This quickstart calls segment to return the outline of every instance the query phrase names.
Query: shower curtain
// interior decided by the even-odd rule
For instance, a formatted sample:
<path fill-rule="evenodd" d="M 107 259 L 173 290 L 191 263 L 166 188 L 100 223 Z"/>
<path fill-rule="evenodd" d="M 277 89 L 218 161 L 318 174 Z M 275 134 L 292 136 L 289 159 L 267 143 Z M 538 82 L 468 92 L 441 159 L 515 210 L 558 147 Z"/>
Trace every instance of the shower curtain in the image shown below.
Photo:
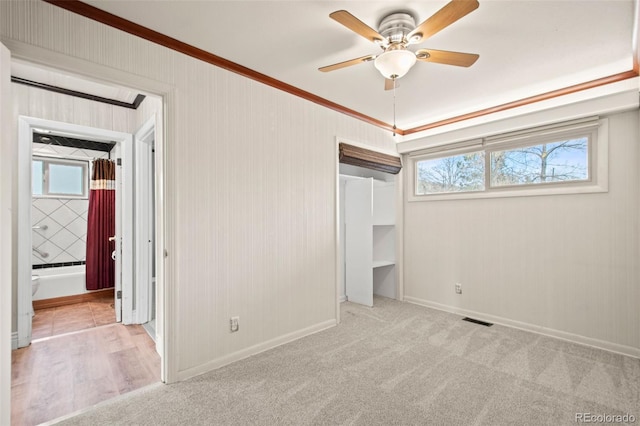
<path fill-rule="evenodd" d="M 114 262 L 110 256 L 115 247 L 115 243 L 108 238 L 115 235 L 115 162 L 105 159 L 96 159 L 93 163 L 93 170 L 90 187 L 88 217 L 86 249 L 86 290 L 95 290 L 114 287 Z"/>

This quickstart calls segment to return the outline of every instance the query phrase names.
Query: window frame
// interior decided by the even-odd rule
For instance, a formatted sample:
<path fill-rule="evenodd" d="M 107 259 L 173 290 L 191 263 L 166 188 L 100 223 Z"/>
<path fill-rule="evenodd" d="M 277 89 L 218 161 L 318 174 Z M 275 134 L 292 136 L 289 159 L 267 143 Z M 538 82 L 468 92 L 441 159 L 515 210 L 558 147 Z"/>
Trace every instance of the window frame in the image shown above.
<path fill-rule="evenodd" d="M 90 160 L 61 158 L 57 157 L 41 155 L 33 155 L 31 160 L 32 168 L 35 161 L 42 161 L 43 165 L 43 177 L 42 194 L 33 194 L 33 181 L 31 192 L 33 198 L 51 198 L 74 199 L 88 199 L 89 195 L 89 182 Z M 49 166 L 52 165 L 67 165 L 80 166 L 82 169 L 82 194 L 56 193 L 51 193 L 49 186 Z M 33 168 L 31 176 L 33 177 Z"/>
<path fill-rule="evenodd" d="M 486 191 L 487 188 L 486 183 L 486 158 L 487 152 L 480 146 L 471 146 L 473 147 L 436 152 L 418 157 L 412 161 L 413 169 L 413 182 L 414 186 L 413 191 L 414 196 L 419 197 L 430 197 L 443 195 L 460 194 L 480 193 Z M 471 153 L 483 153 L 484 155 L 483 162 L 485 166 L 484 174 L 485 176 L 485 189 L 464 191 L 448 192 L 443 192 L 428 194 L 417 194 L 418 180 L 418 170 L 417 163 L 421 161 L 426 161 L 436 159 L 454 157 Z"/>
<path fill-rule="evenodd" d="M 504 188 L 511 189 L 526 187 L 530 188 L 532 187 L 558 185 L 579 184 L 590 184 L 595 176 L 593 160 L 595 150 L 594 148 L 597 143 L 597 128 L 586 132 L 568 132 L 564 134 L 553 135 L 538 139 L 533 144 L 531 141 L 505 145 L 486 149 L 485 152 L 489 157 L 485 162 L 485 166 L 489 165 L 489 170 L 485 170 L 485 178 L 488 183 L 487 187 L 492 190 L 496 190 Z M 514 150 L 514 149 L 539 146 L 544 144 L 558 142 L 583 138 L 587 136 L 587 179 L 561 181 L 543 182 L 520 185 L 492 185 L 490 165 L 491 167 L 491 154 L 495 152 Z"/>
<path fill-rule="evenodd" d="M 589 118 L 532 129 L 528 129 L 435 147 L 404 155 L 409 157 L 405 160 L 412 178 L 407 182 L 411 182 L 408 192 L 408 201 L 430 201 L 463 199 L 570 194 L 608 192 L 608 119 Z M 588 136 L 587 160 L 588 168 L 588 179 L 584 180 L 559 181 L 522 185 L 513 185 L 491 186 L 491 153 L 499 151 L 504 151 L 582 137 Z M 433 159 L 465 154 L 472 152 L 484 152 L 484 169 L 485 189 L 476 191 L 423 194 L 418 194 L 418 162 Z"/>

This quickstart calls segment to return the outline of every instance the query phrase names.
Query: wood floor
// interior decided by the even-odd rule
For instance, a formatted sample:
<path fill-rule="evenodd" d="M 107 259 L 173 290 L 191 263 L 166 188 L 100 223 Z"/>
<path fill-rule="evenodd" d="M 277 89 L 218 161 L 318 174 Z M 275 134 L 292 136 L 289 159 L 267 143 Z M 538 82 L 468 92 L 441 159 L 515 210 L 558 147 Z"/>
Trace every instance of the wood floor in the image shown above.
<path fill-rule="evenodd" d="M 143 327 L 138 325 L 126 326 L 117 323 L 101 325 L 108 317 L 107 310 L 101 310 L 104 306 L 91 306 L 89 301 L 81 306 L 69 305 L 68 309 L 52 308 L 38 319 L 38 338 L 28 347 L 12 351 L 12 377 L 11 392 L 12 404 L 11 425 L 36 425 L 93 405 L 108 399 L 160 381 L 160 359 L 155 349 L 155 344 Z M 34 322 L 34 338 L 36 331 L 36 319 L 40 311 L 36 311 Z"/>

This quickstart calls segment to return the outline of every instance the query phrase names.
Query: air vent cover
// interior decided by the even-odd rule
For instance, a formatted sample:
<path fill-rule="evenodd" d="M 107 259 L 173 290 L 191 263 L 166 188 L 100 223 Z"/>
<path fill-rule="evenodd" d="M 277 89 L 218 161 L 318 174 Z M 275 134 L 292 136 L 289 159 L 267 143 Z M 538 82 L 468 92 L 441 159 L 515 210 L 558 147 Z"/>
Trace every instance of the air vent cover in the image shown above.
<path fill-rule="evenodd" d="M 492 323 L 491 323 L 475 319 L 467 317 L 466 317 L 462 320 L 465 321 L 470 322 L 488 327 L 492 326 L 494 324 Z"/>

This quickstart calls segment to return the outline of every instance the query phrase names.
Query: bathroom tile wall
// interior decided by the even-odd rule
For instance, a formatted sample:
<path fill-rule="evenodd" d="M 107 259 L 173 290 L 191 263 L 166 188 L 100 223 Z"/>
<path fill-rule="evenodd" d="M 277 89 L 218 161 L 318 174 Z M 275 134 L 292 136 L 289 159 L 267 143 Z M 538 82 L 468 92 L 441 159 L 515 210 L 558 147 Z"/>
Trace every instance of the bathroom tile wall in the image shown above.
<path fill-rule="evenodd" d="M 84 261 L 86 257 L 86 244 L 88 199 L 50 198 L 42 198 L 32 197 L 32 227 L 40 227 L 32 231 L 32 243 L 35 248 L 48 256 L 44 257 L 34 251 L 32 255 L 32 265 L 40 265 Z M 80 159 L 108 158 L 108 153 L 99 151 L 33 143 L 33 155 L 62 157 Z"/>

